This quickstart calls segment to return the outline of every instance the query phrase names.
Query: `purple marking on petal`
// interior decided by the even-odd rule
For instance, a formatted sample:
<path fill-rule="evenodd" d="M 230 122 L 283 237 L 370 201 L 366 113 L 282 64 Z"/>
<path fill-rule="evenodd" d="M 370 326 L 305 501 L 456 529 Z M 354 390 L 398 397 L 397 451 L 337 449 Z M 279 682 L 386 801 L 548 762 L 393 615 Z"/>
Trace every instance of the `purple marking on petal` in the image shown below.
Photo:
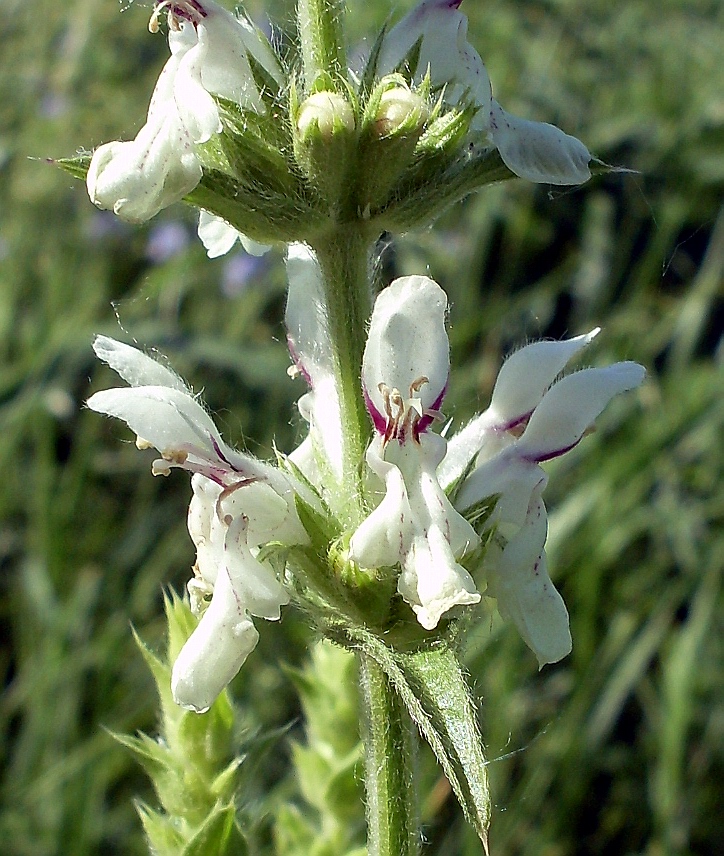
<path fill-rule="evenodd" d="M 579 438 L 577 441 L 563 448 L 547 452 L 539 456 L 537 455 L 523 455 L 521 459 L 533 463 L 541 463 L 561 456 L 569 451 L 578 445 L 582 438 Z"/>
<path fill-rule="evenodd" d="M 374 427 L 378 434 L 385 435 L 387 427 L 387 418 L 379 413 L 370 396 L 365 385 L 363 383 L 363 395 L 366 408 L 372 420 Z"/>
<path fill-rule="evenodd" d="M 290 354 L 291 357 L 295 366 L 308 385 L 311 391 L 313 389 L 313 385 L 311 377 L 309 373 L 304 366 L 295 348 L 293 340 L 289 334 L 287 336 L 287 343 Z"/>
<path fill-rule="evenodd" d="M 238 468 L 233 465 L 223 454 L 219 445 L 215 438 L 209 434 L 209 438 L 214 449 L 214 450 L 219 458 L 221 460 L 225 463 L 235 472 L 241 472 Z"/>
<path fill-rule="evenodd" d="M 172 14 L 178 18 L 191 22 L 193 25 L 197 22 L 189 9 L 192 9 L 197 12 L 202 19 L 208 16 L 207 12 L 197 0 L 183 0 L 183 2 L 170 2 L 162 0 L 156 0 L 156 6 L 160 8 L 167 7 Z"/>
<path fill-rule="evenodd" d="M 532 415 L 533 411 L 531 411 L 503 424 L 493 426 L 492 430 L 503 433 L 503 432 L 507 432 L 527 423 Z"/>
<path fill-rule="evenodd" d="M 435 419 L 435 415 L 424 414 L 419 420 L 415 427 L 415 439 L 419 438 L 420 433 L 425 432 Z M 448 382 L 446 381 L 445 385 L 436 399 L 428 410 L 433 411 L 439 411 L 448 389 Z"/>

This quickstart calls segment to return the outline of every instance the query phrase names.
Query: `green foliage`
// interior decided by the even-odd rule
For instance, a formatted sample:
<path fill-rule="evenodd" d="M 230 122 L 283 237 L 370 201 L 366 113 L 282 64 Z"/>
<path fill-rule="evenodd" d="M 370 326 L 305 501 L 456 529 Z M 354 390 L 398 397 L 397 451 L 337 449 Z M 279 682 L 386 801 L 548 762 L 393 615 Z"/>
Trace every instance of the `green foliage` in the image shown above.
<path fill-rule="evenodd" d="M 278 792 L 275 825 L 276 852 L 296 856 L 358 856 L 366 851 L 360 846 L 364 839 L 363 789 L 361 783 L 361 766 L 362 748 L 359 740 L 356 695 L 356 669 L 354 655 L 325 641 L 312 647 L 310 660 L 301 668 L 285 670 L 298 691 L 304 716 L 305 742 L 292 741 L 292 777 Z"/>
<path fill-rule="evenodd" d="M 639 171 L 596 178 L 582 189 L 550 192 L 513 181 L 487 189 L 446 214 L 433 231 L 407 237 L 381 256 L 380 276 L 429 272 L 450 292 L 454 374 L 446 407 L 459 425 L 486 402 L 503 353 L 527 338 L 605 328 L 587 358 L 596 364 L 632 357 L 650 368 L 642 393 L 619 403 L 579 449 L 554 468 L 546 498 L 551 511 L 550 564 L 570 608 L 575 651 L 566 662 L 540 671 L 514 630 L 482 605 L 476 626 L 466 632 L 467 666 L 480 699 L 493 801 L 490 850 L 507 856 L 707 853 L 720 846 L 724 764 L 721 715 L 722 446 L 720 292 L 723 275 L 721 5 L 707 0 L 633 0 L 614 8 L 602 0 L 479 4 L 469 1 L 470 29 L 505 109 L 558 124 L 583 139 L 602 160 Z M 283 274 L 277 253 L 254 267 L 240 256 L 210 262 L 193 241 L 162 261 L 151 252 L 163 226 L 191 237 L 194 225 L 181 207 L 133 230 L 91 207 L 79 183 L 43 161 L 136 132 L 167 51 L 163 39 L 143 35 L 148 8 L 134 3 L 123 15 L 107 0 L 65 4 L 8 0 L 0 65 L 0 543 L 5 691 L 0 704 L 0 839 L 9 856 L 133 856 L 147 852 L 132 800 L 159 802 L 132 755 L 104 732 L 155 732 L 156 692 L 129 633 L 130 620 L 156 648 L 163 638 L 161 586 L 186 582 L 194 554 L 183 523 L 190 490 L 182 474 L 156 480 L 125 430 L 81 409 L 83 400 L 112 377 L 94 363 L 89 344 L 95 331 L 121 335 L 113 310 L 130 337 L 159 349 L 204 395 L 229 441 L 272 458 L 272 440 L 288 451 L 299 431 L 292 404 L 302 389 L 284 375 L 289 361 L 282 343 Z M 310 640 L 299 615 L 289 610 L 280 624 L 261 625 L 262 639 L 233 688 L 240 726 L 275 746 L 247 775 L 244 792 L 255 817 L 299 810 L 299 841 L 323 823 L 320 808 L 304 801 L 280 729 L 301 714 L 280 662 L 298 666 Z M 455 799 L 437 770 L 425 757 L 427 854 L 480 854 L 478 838 L 455 813 Z M 348 4 L 353 43 L 389 16 L 389 4 Z M 275 852 L 264 824 L 252 836 L 258 853 Z M 277 0 L 267 9 L 274 20 L 289 21 L 290 4 Z M 247 278 L 234 292 L 234 271 L 246 264 Z"/>
<path fill-rule="evenodd" d="M 186 604 L 173 595 L 164 601 L 168 630 L 168 654 L 162 661 L 135 635 L 136 642 L 154 678 L 160 702 L 161 718 L 158 738 L 152 738 L 142 733 L 136 736 L 114 735 L 121 744 L 133 752 L 152 781 L 162 811 L 155 810 L 142 802 L 138 807 L 151 853 L 164 856 L 243 856 L 247 851 L 246 842 L 238 825 L 236 803 L 241 757 L 233 757 L 234 714 L 227 691 L 222 692 L 207 713 L 199 715 L 182 709 L 175 704 L 171 695 L 171 664 L 195 626 L 195 622 Z"/>
<path fill-rule="evenodd" d="M 405 706 L 411 718 L 435 754 L 466 817 L 479 836 L 487 852 L 488 829 L 490 818 L 490 798 L 486 760 L 482 752 L 480 735 L 475 711 L 466 679 L 462 671 L 457 653 L 447 639 L 409 652 L 393 650 L 372 634 L 360 630 L 354 634 L 350 633 L 351 641 L 362 649 L 365 655 L 376 662 Z"/>

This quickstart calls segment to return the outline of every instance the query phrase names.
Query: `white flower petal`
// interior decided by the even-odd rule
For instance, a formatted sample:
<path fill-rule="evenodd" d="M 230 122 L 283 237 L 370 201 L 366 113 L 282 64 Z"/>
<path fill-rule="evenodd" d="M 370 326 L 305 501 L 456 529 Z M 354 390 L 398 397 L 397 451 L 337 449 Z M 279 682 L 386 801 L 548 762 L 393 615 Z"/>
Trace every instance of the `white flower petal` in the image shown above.
<path fill-rule="evenodd" d="M 265 35 L 242 14 L 237 19 L 238 24 L 244 31 L 244 43 L 247 51 L 273 80 L 282 88 L 286 83 L 284 72 L 280 66 L 277 57 Z"/>
<path fill-rule="evenodd" d="M 208 141 L 213 136 L 221 132 L 222 124 L 218 108 L 214 99 L 204 86 L 201 79 L 202 69 L 202 46 L 198 44 L 193 47 L 181 58 L 174 80 L 174 102 L 177 113 L 186 132 L 194 144 L 201 144 Z M 200 36 L 205 30 L 200 25 L 198 31 Z"/>
<path fill-rule="evenodd" d="M 156 386 L 172 388 L 190 394 L 184 382 L 171 370 L 156 360 L 148 356 L 138 349 L 108 337 L 99 335 L 94 339 L 93 348 L 95 353 L 101 360 L 105 362 L 133 387 L 144 386 Z"/>
<path fill-rule="evenodd" d="M 479 539 L 472 527 L 453 509 L 435 477 L 435 470 L 444 452 L 445 442 L 440 436 L 424 433 L 417 442 L 399 443 L 393 440 L 386 446 L 383 437 L 377 437 L 368 449 L 367 460 L 371 469 L 385 479 L 386 492 L 382 501 L 353 534 L 349 549 L 350 557 L 364 567 L 391 566 L 400 562 L 402 571 L 398 581 L 398 592 L 411 605 L 423 627 L 433 629 L 444 614 L 454 606 L 477 603 L 481 598 L 469 573 L 455 559 L 478 545 Z"/>
<path fill-rule="evenodd" d="M 288 246 L 286 264 L 289 287 L 285 317 L 289 341 L 295 361 L 313 390 L 319 377 L 333 376 L 333 354 L 324 309 L 324 290 L 321 271 L 312 250 L 304 244 L 293 243 Z"/>
<path fill-rule="evenodd" d="M 374 305 L 368 338 L 363 358 L 362 377 L 365 393 L 374 411 L 370 412 L 377 427 L 385 418 L 386 401 L 379 385 L 399 391 L 404 399 L 410 397 L 419 398 L 423 409 L 437 408 L 441 403 L 449 376 L 449 346 L 445 323 L 447 300 L 445 293 L 433 280 L 422 276 L 408 276 L 397 279 L 379 294 Z M 410 388 L 424 379 L 424 383 L 416 390 Z"/>
<path fill-rule="evenodd" d="M 589 166 L 591 156 L 584 144 L 576 138 L 547 123 L 536 122 L 516 117 L 508 113 L 494 99 L 491 103 L 489 129 L 494 143 L 507 167 L 518 176 L 533 182 L 560 185 L 575 185 L 583 183 L 591 177 Z"/>
<path fill-rule="evenodd" d="M 307 537 L 295 513 L 294 492 L 291 485 L 277 468 L 269 467 L 268 479 L 245 484 L 238 488 L 232 485 L 232 489 L 226 492 L 222 499 L 220 512 L 223 516 L 230 515 L 233 519 L 242 516 L 247 520 L 245 535 L 247 545 L 252 549 L 272 541 L 278 541 L 289 544 L 307 543 Z M 309 500 L 305 494 L 304 499 Z"/>
<path fill-rule="evenodd" d="M 490 80 L 481 58 L 467 40 L 468 19 L 448 0 L 423 0 L 394 27 L 385 35 L 377 63 L 377 76 L 391 73 L 401 65 L 416 44 L 421 42 L 416 67 L 409 70 L 414 83 L 419 84 L 429 71 L 433 87 L 445 87 L 444 100 L 449 106 L 455 106 L 467 90 L 474 101 L 484 107 L 487 114 L 491 95 Z"/>
<path fill-rule="evenodd" d="M 529 415 L 540 402 L 546 392 L 571 359 L 582 351 L 601 330 L 596 328 L 589 333 L 561 341 L 542 341 L 529 344 L 510 355 L 504 362 L 498 375 L 491 399 L 490 411 L 494 413 L 500 427 L 513 423 L 525 416 Z"/>
<path fill-rule="evenodd" d="M 481 598 L 469 573 L 456 562 L 449 543 L 438 526 L 432 526 L 422 534 L 418 534 L 413 538 L 404 560 L 403 569 L 398 582 L 398 592 L 414 611 L 421 626 L 432 631 L 446 612 L 456 606 L 477 604 Z"/>
<path fill-rule="evenodd" d="M 296 366 L 310 387 L 310 391 L 299 400 L 299 410 L 304 419 L 309 422 L 313 448 L 318 457 L 317 466 L 330 470 L 339 481 L 343 476 L 343 443 L 341 406 L 333 364 L 334 354 L 325 316 L 322 275 L 312 251 L 302 243 L 289 244 L 286 264 L 289 284 L 286 312 L 285 316 L 289 349 Z"/>
<path fill-rule="evenodd" d="M 247 57 L 247 47 L 245 43 L 246 30 L 235 16 L 215 4 L 209 4 L 209 14 L 198 27 L 199 39 L 199 65 L 203 85 L 210 91 L 228 100 L 234 101 L 244 108 L 264 113 L 264 108 Z"/>
<path fill-rule="evenodd" d="M 238 233 L 240 242 L 245 251 L 250 255 L 257 257 L 263 256 L 271 249 L 271 245 L 261 243 L 241 233 Z"/>
<path fill-rule="evenodd" d="M 488 559 L 492 566 L 488 569 L 489 593 L 496 598 L 501 615 L 512 619 L 526 643 L 535 653 L 540 665 L 556 662 L 569 654 L 572 646 L 566 606 L 549 577 L 544 549 L 547 531 L 547 520 L 545 508 L 539 496 L 532 501 L 525 525 L 517 536 L 509 541 L 506 546 Z"/>
<path fill-rule="evenodd" d="M 100 208 L 112 210 L 119 216 L 131 222 L 143 222 L 192 191 L 201 179 L 202 169 L 193 148 L 223 130 L 215 95 L 233 100 L 243 108 L 263 112 L 265 108 L 246 55 L 250 52 L 275 80 L 282 81 L 281 72 L 268 42 L 245 21 L 241 22 L 211 0 L 206 0 L 197 21 L 176 20 L 177 27 L 169 29 L 170 57 L 160 75 L 151 99 L 146 123 L 133 141 L 109 143 L 98 148 L 92 157 L 87 176 L 89 197 Z"/>
<path fill-rule="evenodd" d="M 203 172 L 193 150 L 191 141 L 180 124 L 164 122 L 145 125 L 135 140 L 127 142 L 112 142 L 101 146 L 94 152 L 86 178 L 87 189 L 92 202 L 99 208 L 112 211 L 124 220 L 134 223 L 145 222 L 164 208 L 180 200 L 198 184 Z"/>
<path fill-rule="evenodd" d="M 261 244 L 245 236 L 221 218 L 201 209 L 199 217 L 198 234 L 207 252 L 208 258 L 216 258 L 226 254 L 232 249 L 236 241 L 240 242 L 246 252 L 255 256 L 262 256 L 270 249 L 269 245 Z"/>
<path fill-rule="evenodd" d="M 368 568 L 388 567 L 397 564 L 404 554 L 404 546 L 410 541 L 412 529 L 412 515 L 402 474 L 398 467 L 384 462 L 379 454 L 380 441 L 376 439 L 367 454 L 367 459 L 372 467 L 372 457 L 376 457 L 375 470 L 384 469 L 385 487 L 385 494 L 382 500 L 356 530 L 351 539 L 349 549 L 350 558 L 362 566 Z"/>
<path fill-rule="evenodd" d="M 447 454 L 438 471 L 439 482 L 447 487 L 460 477 L 472 460 L 495 435 L 517 425 L 530 415 L 568 362 L 590 343 L 601 329 L 597 327 L 589 333 L 562 341 L 543 341 L 532 343 L 516 351 L 505 360 L 497 378 L 488 409 L 473 420 L 450 439 Z M 485 456 L 490 457 L 497 449 Z"/>
<path fill-rule="evenodd" d="M 248 548 L 246 537 L 247 519 L 241 515 L 229 522 L 224 543 L 224 565 L 228 572 L 236 597 L 252 615 L 272 620 L 278 620 L 280 616 L 280 607 L 289 603 L 289 595 L 269 567 L 257 561 Z"/>
<path fill-rule="evenodd" d="M 240 233 L 221 218 L 201 209 L 199 217 L 198 234 L 201 241 L 206 250 L 209 258 L 214 258 L 224 255 L 230 251 L 235 243 L 240 238 Z"/>
<path fill-rule="evenodd" d="M 645 376 L 643 367 L 633 362 L 621 362 L 605 368 L 585 369 L 565 377 L 551 388 L 535 410 L 522 437 L 516 444 L 518 454 L 530 460 L 541 461 L 558 455 L 577 444 L 583 435 L 615 395 L 633 389 L 641 384 Z"/>
<path fill-rule="evenodd" d="M 503 527 L 503 534 L 507 537 L 522 526 L 526 517 L 531 495 L 535 489 L 542 490 L 547 482 L 547 474 L 535 463 L 521 459 L 512 447 L 499 456 L 484 463 L 475 469 L 462 485 L 455 499 L 456 507 L 465 511 L 482 500 L 498 495 L 498 500 L 490 522 Z"/>
<path fill-rule="evenodd" d="M 173 666 L 171 682 L 172 694 L 176 704 L 199 713 L 205 712 L 237 673 L 258 642 L 258 634 L 243 606 L 238 602 L 227 571 L 221 571 L 217 578 L 211 602 L 202 617 L 197 627 L 183 647 Z"/>
<path fill-rule="evenodd" d="M 135 434 L 152 445 L 163 454 L 173 454 L 181 451 L 198 450 L 211 456 L 218 457 L 214 445 L 223 452 L 228 451 L 210 417 L 193 397 L 182 391 L 165 387 L 144 386 L 140 387 L 111 389 L 98 392 L 88 399 L 87 405 L 90 409 L 124 420 Z"/>
<path fill-rule="evenodd" d="M 199 474 L 194 474 L 191 481 L 193 493 L 189 506 L 187 518 L 187 527 L 197 552 L 195 572 L 205 584 L 213 587 L 223 560 L 223 548 L 225 533 L 225 528 L 217 512 L 216 504 L 223 489 L 220 485 Z"/>

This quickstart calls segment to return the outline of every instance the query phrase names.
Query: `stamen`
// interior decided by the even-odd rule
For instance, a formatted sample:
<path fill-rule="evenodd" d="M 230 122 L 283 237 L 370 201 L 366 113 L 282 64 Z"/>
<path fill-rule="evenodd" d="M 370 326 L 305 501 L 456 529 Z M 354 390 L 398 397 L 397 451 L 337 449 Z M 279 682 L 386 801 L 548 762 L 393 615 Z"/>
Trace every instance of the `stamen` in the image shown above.
<path fill-rule="evenodd" d="M 151 469 L 154 476 L 163 476 L 165 477 L 169 475 L 171 471 L 171 466 L 166 460 L 158 459 L 153 462 Z"/>
<path fill-rule="evenodd" d="M 149 33 L 156 34 L 159 30 L 159 19 L 165 9 L 167 16 L 167 23 L 170 30 L 180 31 L 180 21 L 189 21 L 196 27 L 208 14 L 200 3 L 195 0 L 162 0 L 155 7 L 148 24 Z"/>
<path fill-rule="evenodd" d="M 188 458 L 188 451 L 179 449 L 177 450 L 171 450 L 162 452 L 162 458 L 172 466 L 176 466 L 183 467 Z"/>
<path fill-rule="evenodd" d="M 411 383 L 408 390 L 408 399 L 404 398 L 398 389 L 388 387 L 384 382 L 377 385 L 382 397 L 384 411 L 387 418 L 384 439 L 385 445 L 393 438 L 403 442 L 410 435 L 416 442 L 419 438 L 418 426 L 423 417 L 440 418 L 440 412 L 423 408 L 422 401 L 417 395 L 418 391 L 430 380 L 425 376 L 421 376 Z"/>
<path fill-rule="evenodd" d="M 425 376 L 421 376 L 410 384 L 410 397 L 412 398 L 414 394 L 420 390 L 422 386 L 429 382 L 429 378 Z"/>

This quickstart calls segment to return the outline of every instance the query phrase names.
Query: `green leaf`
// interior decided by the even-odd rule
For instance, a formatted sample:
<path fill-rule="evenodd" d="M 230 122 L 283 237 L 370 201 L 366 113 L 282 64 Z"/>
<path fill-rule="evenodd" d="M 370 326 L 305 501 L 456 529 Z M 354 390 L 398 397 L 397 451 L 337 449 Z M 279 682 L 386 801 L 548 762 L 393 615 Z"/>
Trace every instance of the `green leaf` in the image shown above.
<path fill-rule="evenodd" d="M 181 852 L 181 856 L 246 856 L 248 852 L 248 846 L 235 821 L 235 808 L 233 804 L 218 807 L 210 813 L 203 825 L 195 834 Z"/>
<path fill-rule="evenodd" d="M 330 542 L 336 539 L 339 534 L 339 525 L 335 518 L 325 516 L 304 500 L 300 495 L 295 493 L 294 497 L 295 507 L 301 523 L 310 539 L 312 546 L 320 555 L 324 555 Z"/>
<path fill-rule="evenodd" d="M 438 756 L 467 818 L 473 824 L 487 851 L 487 834 L 490 818 L 490 799 L 486 760 L 472 697 L 457 654 L 448 644 L 443 643 L 435 647 L 429 647 L 410 654 L 397 654 L 396 658 L 415 696 L 420 702 L 444 749 L 444 757 Z"/>

